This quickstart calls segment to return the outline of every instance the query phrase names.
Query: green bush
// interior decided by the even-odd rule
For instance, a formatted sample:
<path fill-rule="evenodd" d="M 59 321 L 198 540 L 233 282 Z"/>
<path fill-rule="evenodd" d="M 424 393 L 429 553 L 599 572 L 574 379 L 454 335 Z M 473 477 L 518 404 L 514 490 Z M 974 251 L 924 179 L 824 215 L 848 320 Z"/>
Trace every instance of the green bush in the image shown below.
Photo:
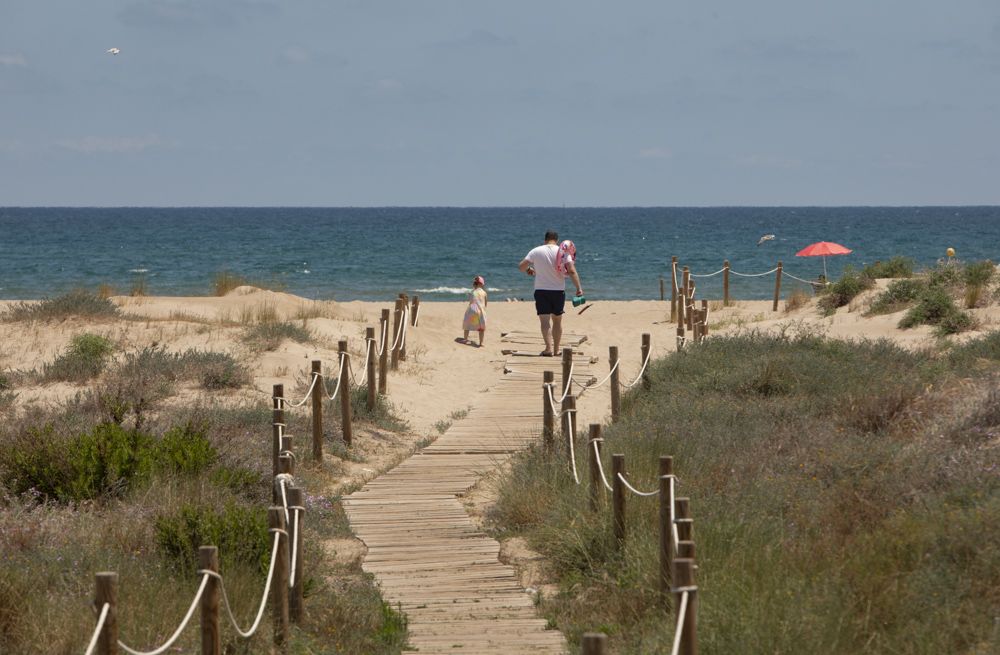
<path fill-rule="evenodd" d="M 964 268 L 959 262 L 953 261 L 941 262 L 936 266 L 927 270 L 925 274 L 928 284 L 934 286 L 939 286 L 952 289 L 957 288 L 963 284 L 964 278 Z"/>
<path fill-rule="evenodd" d="M 198 565 L 198 548 L 203 545 L 215 545 L 219 550 L 221 567 L 224 571 L 228 565 L 239 564 L 252 566 L 266 574 L 271 554 L 271 536 L 268 531 L 266 508 L 258 506 L 245 507 L 231 503 L 219 509 L 190 504 L 185 504 L 174 513 L 157 517 L 154 526 L 156 544 L 162 553 L 182 572 L 193 573 Z"/>
<path fill-rule="evenodd" d="M 914 268 L 914 261 L 908 257 L 896 256 L 885 262 L 879 261 L 865 267 L 862 272 L 863 276 L 873 279 L 886 278 L 908 278 L 912 277 Z"/>
<path fill-rule="evenodd" d="M 919 279 L 901 279 L 890 283 L 886 290 L 877 296 L 869 308 L 868 314 L 873 315 L 893 313 L 916 301 L 926 289 L 926 283 Z"/>
<path fill-rule="evenodd" d="M 921 325 L 930 325 L 937 326 L 939 335 L 953 334 L 969 329 L 974 325 L 972 317 L 958 308 L 946 290 L 940 286 L 931 286 L 924 291 L 917 304 L 908 311 L 898 323 L 899 327 L 905 329 Z"/>
<path fill-rule="evenodd" d="M 258 472 L 247 468 L 230 466 L 220 466 L 211 471 L 209 478 L 212 483 L 227 489 L 236 494 L 248 499 L 255 499 L 260 493 L 260 489 L 268 489 L 268 483 L 264 476 Z"/>
<path fill-rule="evenodd" d="M 307 328 L 288 322 L 265 322 L 256 324 L 245 329 L 242 336 L 243 341 L 256 350 L 269 351 L 276 350 L 284 340 L 290 340 L 300 343 L 309 343 L 313 336 Z"/>
<path fill-rule="evenodd" d="M 217 452 L 206 436 L 204 428 L 189 423 L 183 426 L 177 426 L 167 431 L 161 438 L 156 446 L 155 459 L 159 468 L 177 473 L 190 474 L 195 474 L 209 467 L 217 459 Z"/>
<path fill-rule="evenodd" d="M 65 352 L 59 356 L 50 364 L 46 364 L 43 368 L 42 379 L 46 381 L 60 381 L 83 382 L 99 375 L 104 369 L 107 360 L 113 350 L 113 344 L 105 337 L 99 335 L 84 333 L 73 337 L 69 346 Z"/>
<path fill-rule="evenodd" d="M 73 316 L 89 318 L 118 318 L 121 314 L 119 308 L 110 300 L 85 290 L 75 290 L 66 294 L 50 299 L 44 299 L 39 302 L 19 302 L 9 308 L 0 315 L 0 320 L 11 322 L 31 320 L 43 321 L 64 320 Z"/>
<path fill-rule="evenodd" d="M 860 274 L 849 267 L 843 271 L 841 279 L 825 288 L 822 297 L 818 300 L 818 305 L 824 315 L 832 315 L 838 307 L 846 306 L 854 298 L 864 291 L 871 288 L 874 284 L 872 279 Z"/>
<path fill-rule="evenodd" d="M 21 435 L 0 452 L 0 465 L 11 490 L 19 495 L 33 489 L 42 497 L 62 502 L 89 500 L 105 495 L 117 495 L 146 480 L 152 469 L 152 438 L 140 432 L 127 430 L 114 423 L 105 423 L 96 426 L 88 432 L 67 438 L 57 435 L 51 424 L 39 429 L 32 429 Z"/>

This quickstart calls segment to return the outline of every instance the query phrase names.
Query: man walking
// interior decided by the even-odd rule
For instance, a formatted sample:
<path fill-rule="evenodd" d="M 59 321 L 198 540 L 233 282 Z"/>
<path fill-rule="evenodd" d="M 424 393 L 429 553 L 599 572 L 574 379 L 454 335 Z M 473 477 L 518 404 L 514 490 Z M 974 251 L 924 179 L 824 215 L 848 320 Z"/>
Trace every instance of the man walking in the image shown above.
<path fill-rule="evenodd" d="M 576 296 L 583 296 L 583 289 L 575 265 L 576 250 L 574 244 L 567 240 L 559 244 L 557 232 L 549 230 L 545 234 L 544 243 L 530 251 L 519 265 L 519 270 L 534 277 L 534 296 L 536 311 L 540 321 L 541 332 L 545 343 L 545 351 L 540 355 L 551 356 L 558 353 L 562 334 L 561 319 L 564 312 L 565 296 L 565 278 L 568 274 L 576 288 Z"/>

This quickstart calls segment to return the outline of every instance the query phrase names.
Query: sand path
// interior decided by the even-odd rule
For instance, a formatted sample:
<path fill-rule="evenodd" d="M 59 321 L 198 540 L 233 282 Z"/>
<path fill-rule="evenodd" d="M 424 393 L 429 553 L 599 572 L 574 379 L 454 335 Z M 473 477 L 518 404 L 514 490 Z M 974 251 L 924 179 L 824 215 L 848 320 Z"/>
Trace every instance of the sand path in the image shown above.
<path fill-rule="evenodd" d="M 400 604 L 409 619 L 410 643 L 422 653 L 564 653 L 568 649 L 562 633 L 546 628 L 546 621 L 537 616 L 532 596 L 521 587 L 514 568 L 499 562 L 500 544 L 479 530 L 458 498 L 478 483 L 482 475 L 502 466 L 514 453 L 539 440 L 542 421 L 542 374 L 545 369 L 554 370 L 559 384 L 559 359 L 510 355 L 505 364 L 505 374 L 487 393 L 481 394 L 465 418 L 452 425 L 437 441 L 343 501 L 354 532 L 368 546 L 363 568 L 376 576 L 387 603 Z M 529 348 L 538 353 L 541 339 L 514 332 L 503 339 L 508 348 Z M 575 355 L 573 379 L 586 380 L 592 376 L 590 355 Z M 565 339 L 567 345 L 580 344 L 581 338 Z"/>

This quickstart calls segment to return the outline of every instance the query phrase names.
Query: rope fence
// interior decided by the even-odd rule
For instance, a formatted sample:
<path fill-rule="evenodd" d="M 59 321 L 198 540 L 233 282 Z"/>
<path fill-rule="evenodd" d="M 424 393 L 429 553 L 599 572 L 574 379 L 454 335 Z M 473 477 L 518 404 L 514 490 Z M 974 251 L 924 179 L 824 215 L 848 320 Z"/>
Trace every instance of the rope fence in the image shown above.
<path fill-rule="evenodd" d="M 586 452 L 589 463 L 589 503 L 591 511 L 597 512 L 611 498 L 611 528 L 619 549 L 624 553 L 629 531 L 626 522 L 627 495 L 639 498 L 659 498 L 659 557 L 657 573 L 661 603 L 668 612 L 676 607 L 676 621 L 672 655 L 692 655 L 697 652 L 697 588 L 695 581 L 693 526 L 689 499 L 676 496 L 677 477 L 673 473 L 673 457 L 661 456 L 658 462 L 657 489 L 645 490 L 628 475 L 623 454 L 612 454 L 610 476 L 605 466 L 601 452 L 603 443 L 601 424 L 591 424 Z M 576 405 L 577 397 L 570 392 L 575 384 L 587 390 L 596 389 L 609 382 L 612 399 L 612 422 L 618 421 L 620 409 L 620 390 L 635 387 L 641 380 L 646 391 L 653 386 L 648 374 L 651 357 L 650 334 L 642 334 L 641 368 L 635 379 L 627 384 L 620 382 L 621 363 L 615 345 L 609 348 L 609 373 L 598 382 L 582 385 L 572 379 L 572 349 L 564 349 L 564 379 L 560 386 L 564 391 L 562 399 L 556 399 L 555 372 L 543 371 L 542 393 L 545 452 L 554 453 L 555 420 L 561 420 L 566 453 L 574 484 L 583 486 L 577 460 L 576 444 L 579 415 Z M 603 653 L 607 639 L 602 635 L 584 635 L 583 653 Z"/>
<path fill-rule="evenodd" d="M 160 655 L 173 648 L 189 625 L 196 609 L 201 608 L 202 654 L 221 655 L 222 651 L 219 629 L 219 607 L 224 605 L 231 627 L 242 639 L 248 639 L 259 631 L 268 603 L 274 607 L 273 645 L 281 652 L 286 652 L 291 622 L 300 622 L 303 614 L 303 576 L 300 563 L 302 544 L 302 518 L 305 512 L 302 489 L 295 485 L 294 470 L 296 455 L 292 448 L 293 438 L 286 433 L 285 410 L 300 408 L 312 400 L 313 454 L 317 461 L 322 459 L 322 410 L 324 398 L 330 402 L 340 396 L 345 444 L 350 445 L 351 426 L 350 397 L 351 384 L 369 387 L 368 409 L 374 409 L 377 376 L 380 393 L 385 394 L 388 356 L 392 355 L 394 367 L 405 358 L 407 324 L 416 327 L 419 314 L 419 298 L 414 296 L 412 315 L 405 293 L 396 302 L 396 321 L 391 345 L 388 336 L 389 310 L 383 310 L 380 325 L 380 339 L 375 339 L 375 327 L 366 328 L 364 370 L 359 379 L 352 369 L 346 339 L 338 343 L 338 366 L 336 387 L 331 395 L 323 377 L 321 361 L 313 360 L 310 383 L 304 398 L 294 403 L 285 396 L 283 383 L 274 385 L 272 391 L 273 506 L 268 508 L 268 531 L 273 537 L 267 576 L 252 624 L 244 630 L 236 618 L 226 590 L 225 578 L 219 571 L 217 547 L 209 545 L 199 547 L 199 574 L 201 580 L 185 615 L 167 640 L 152 650 L 142 651 L 118 640 L 118 578 L 115 572 L 96 573 L 95 613 L 96 625 L 83 655 L 110 655 L 120 649 L 130 655 Z"/>

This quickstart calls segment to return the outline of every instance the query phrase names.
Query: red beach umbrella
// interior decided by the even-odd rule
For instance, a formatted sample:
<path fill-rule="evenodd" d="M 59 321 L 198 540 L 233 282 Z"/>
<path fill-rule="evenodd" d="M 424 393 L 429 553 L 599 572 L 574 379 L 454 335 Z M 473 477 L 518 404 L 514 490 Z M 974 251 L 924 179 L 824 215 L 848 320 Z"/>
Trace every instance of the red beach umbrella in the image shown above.
<path fill-rule="evenodd" d="M 796 256 L 808 257 L 809 256 L 822 256 L 824 267 L 824 278 L 827 278 L 826 260 L 826 256 L 831 255 L 843 255 L 850 254 L 852 250 L 833 242 L 820 241 L 812 244 L 799 251 Z"/>

